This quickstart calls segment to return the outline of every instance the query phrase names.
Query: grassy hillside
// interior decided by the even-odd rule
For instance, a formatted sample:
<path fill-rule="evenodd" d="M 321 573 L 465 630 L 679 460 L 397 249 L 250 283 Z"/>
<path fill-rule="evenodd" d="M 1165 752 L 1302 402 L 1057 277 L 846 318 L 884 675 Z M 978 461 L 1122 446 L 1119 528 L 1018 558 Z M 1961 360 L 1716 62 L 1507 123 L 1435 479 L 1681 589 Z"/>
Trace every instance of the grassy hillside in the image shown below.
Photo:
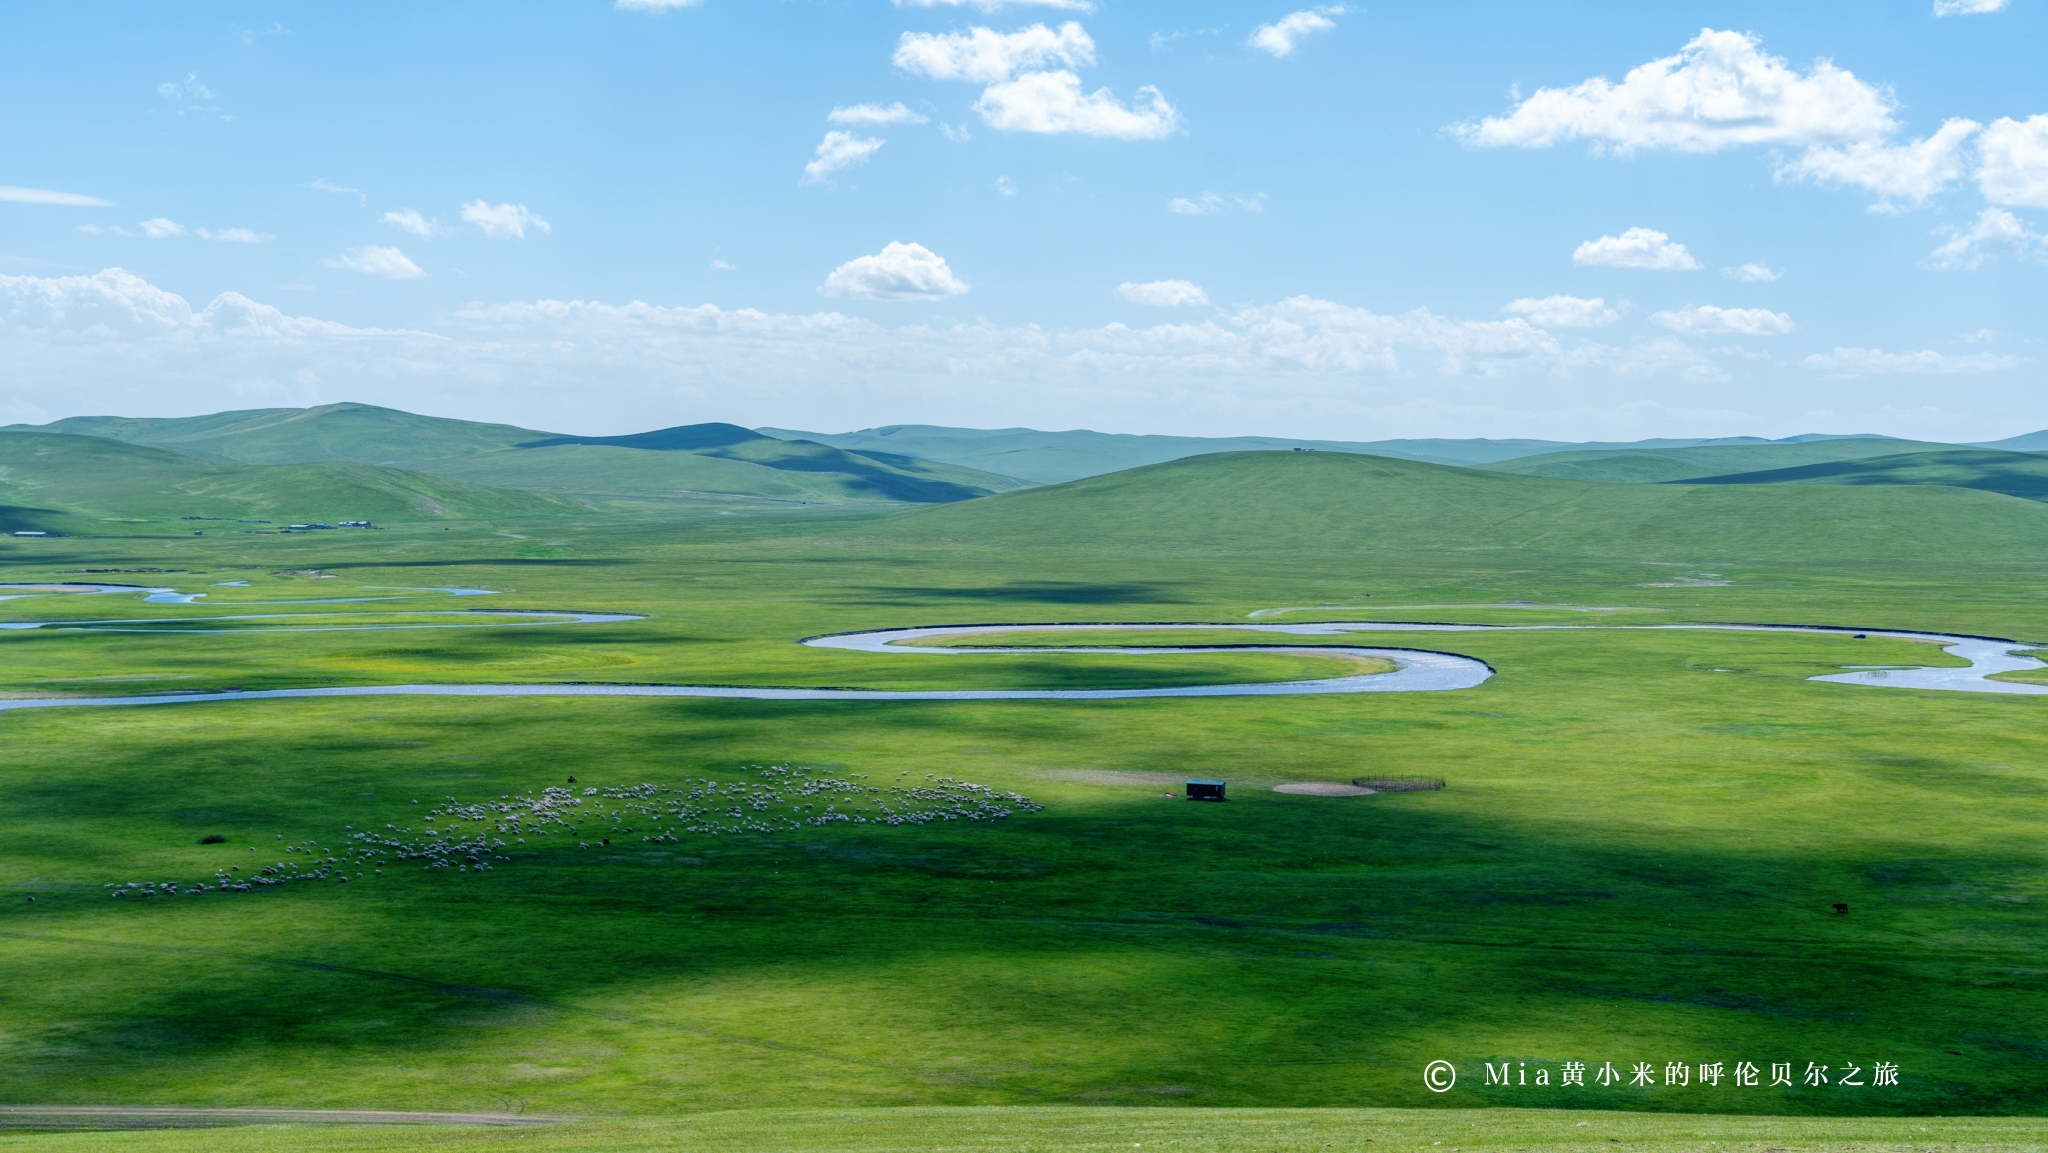
<path fill-rule="evenodd" d="M 1860 437 L 1746 444 L 1595 449 L 1579 449 L 1548 453 L 1479 466 L 1493 470 L 1532 476 L 1611 483 L 1664 483 L 1732 473 L 1785 468 L 1953 446 L 1876 437 Z"/>
<path fill-rule="evenodd" d="M 429 462 L 509 448 L 549 434 L 508 426 L 429 417 L 365 404 L 341 403 L 302 409 L 251 410 L 185 418 L 74 417 L 37 427 L 17 426 L 3 431 L 40 431 L 95 436 L 172 449 L 184 453 L 243 464 L 280 464 L 346 461 L 419 469 Z"/>
<path fill-rule="evenodd" d="M 2000 495 L 1957 488 L 1895 487 L 1600 485 L 1367 456 L 1320 453 L 1218 453 L 896 518 L 887 531 L 906 540 L 948 541 L 1006 548 L 1070 546 L 1090 542 L 1125 550 L 1323 551 L 1367 554 L 1524 553 L 1680 562 L 1793 561 L 1869 558 L 1958 560 L 1981 555 L 2048 558 L 2048 508 Z"/>
<path fill-rule="evenodd" d="M 44 433 L 0 432 L 0 504 L 40 511 L 9 514 L 28 528 L 55 528 L 59 512 L 84 516 L 154 519 L 201 517 L 229 519 L 411 521 L 428 518 L 509 516 L 564 511 L 571 507 L 555 497 L 493 488 L 432 474 L 344 462 L 292 465 L 237 465 L 220 463 L 162 449 L 94 437 Z"/>
<path fill-rule="evenodd" d="M 178 419 L 83 417 L 5 431 L 87 435 L 162 448 L 218 461 L 248 464 L 306 464 L 345 461 L 439 474 L 488 485 L 575 495 L 620 495 L 647 498 L 726 494 L 808 502 L 875 501 L 933 503 L 966 499 L 1025 486 L 1015 478 L 897 455 L 852 453 L 825 445 L 776 439 L 728 424 L 700 424 L 614 437 L 582 437 L 419 415 L 369 405 L 345 403 L 298 410 L 257 410 Z"/>
<path fill-rule="evenodd" d="M 2039 501 L 2048 501 L 2048 456 L 2031 453 L 1963 448 L 1945 448 L 1937 450 L 1708 477 L 1693 483 L 1705 484 L 1776 485 L 1929 485 L 1973 489 Z"/>

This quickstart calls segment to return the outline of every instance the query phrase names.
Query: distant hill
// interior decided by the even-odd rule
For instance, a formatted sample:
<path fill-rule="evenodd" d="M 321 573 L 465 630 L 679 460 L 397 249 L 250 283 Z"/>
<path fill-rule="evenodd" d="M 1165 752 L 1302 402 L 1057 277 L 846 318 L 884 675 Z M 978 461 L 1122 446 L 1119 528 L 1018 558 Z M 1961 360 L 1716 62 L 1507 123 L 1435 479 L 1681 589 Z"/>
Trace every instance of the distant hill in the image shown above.
<path fill-rule="evenodd" d="M 829 434 L 765 427 L 755 431 L 786 439 L 803 439 L 855 451 L 883 450 L 933 461 L 955 463 L 1048 485 L 1201 454 L 1234 451 L 1316 449 L 1463 465 L 1487 465 L 1560 451 L 1665 450 L 1708 446 L 1787 445 L 1883 438 L 1810 434 L 1773 442 L 1758 438 L 1668 439 L 1628 443 L 1596 442 L 1580 444 L 1542 440 L 1404 439 L 1361 442 L 1258 437 L 1212 438 L 1101 433 L 1085 430 L 1051 432 L 1020 428 L 988 430 L 916 425 L 895 425 L 849 433 Z M 1802 457 L 1790 464 L 1834 457 Z"/>
<path fill-rule="evenodd" d="M 493 488 L 443 476 L 351 462 L 292 465 L 237 465 L 99 437 L 0 431 L 0 503 L 16 508 L 9 521 L 35 522 L 17 527 L 50 528 L 52 519 L 67 514 L 96 517 L 268 519 L 275 522 L 364 520 L 394 522 L 568 512 L 574 507 L 559 498 L 539 493 Z"/>
<path fill-rule="evenodd" d="M 1527 475 L 1610 483 L 1668 483 L 1737 472 L 1750 472 L 1934 449 L 1947 449 L 1955 446 L 1878 437 L 1812 437 L 1788 441 L 1660 447 L 1653 442 L 1617 448 L 1582 448 L 1541 454 L 1482 466 L 1493 470 Z"/>
<path fill-rule="evenodd" d="M 1741 485 L 1843 485 L 1866 486 L 1929 485 L 1979 490 L 2037 501 L 2048 501 L 2048 455 L 1969 448 L 1944 448 L 1936 450 L 1707 477 L 1691 483 Z"/>
<path fill-rule="evenodd" d="M 1963 447 L 1967 447 L 2022 452 L 2033 452 L 2048 451 L 2048 430 L 2043 430 L 1997 441 L 1974 443 Z"/>
<path fill-rule="evenodd" d="M 16 426 L 0 431 L 86 435 L 157 447 L 221 462 L 249 464 L 306 464 L 343 461 L 438 474 L 487 485 L 585 497 L 619 496 L 652 499 L 740 496 L 811 502 L 945 502 L 1023 487 L 1026 482 L 965 467 L 881 453 L 863 453 L 769 437 L 729 424 L 695 425 L 617 437 L 577 437 L 501 425 L 423 416 L 370 405 L 343 403 L 310 408 L 250 410 L 187 418 L 74 417 L 41 426 Z"/>
<path fill-rule="evenodd" d="M 1295 551 L 1411 557 L 1522 553 L 1537 557 L 1713 564 L 1751 562 L 2048 560 L 2048 505 L 1959 487 L 1896 486 L 1592 484 L 1354 454 L 1253 452 L 1208 455 L 935 509 L 920 510 L 840 531 L 884 536 L 892 544 L 1033 551 L 1099 548 L 1282 556 Z"/>

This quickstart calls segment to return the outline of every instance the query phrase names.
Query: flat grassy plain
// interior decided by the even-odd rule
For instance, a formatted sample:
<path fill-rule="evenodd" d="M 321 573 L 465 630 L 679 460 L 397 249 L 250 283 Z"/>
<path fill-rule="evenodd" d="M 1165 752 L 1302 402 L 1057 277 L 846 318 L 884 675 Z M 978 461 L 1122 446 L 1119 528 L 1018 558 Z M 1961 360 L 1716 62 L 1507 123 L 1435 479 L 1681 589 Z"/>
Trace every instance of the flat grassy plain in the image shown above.
<path fill-rule="evenodd" d="M 1593 1144 L 1582 1109 L 1626 1143 L 1920 1147 L 1913 1123 L 1766 1119 L 2038 1114 L 2048 1079 L 2048 971 L 2039 959 L 2048 889 L 2048 737 L 2038 700 L 1812 683 L 1845 665 L 1951 663 L 1927 645 L 1841 637 L 1620 629 L 1328 638 L 1466 652 L 1499 670 L 1484 687 L 1452 693 L 1104 702 L 776 702 L 552 698 L 299 700 L 0 713 L 10 833 L 0 853 L 0 1101 L 527 1112 L 621 1119 L 602 1126 L 431 1137 L 490 1148 L 909 1148 L 988 1116 L 990 1147 L 1129 1147 L 1118 1126 L 1155 1124 L 1168 1144 L 1307 1149 L 1386 1125 L 1425 1148 Z M 1103 479 L 907 514 L 814 520 L 716 508 L 398 525 L 381 532 L 192 538 L 174 523 L 106 525 L 108 535 L 0 544 L 5 580 L 128 580 L 209 593 L 198 606 L 146 605 L 129 593 L 0 601 L 4 620 L 365 612 L 472 607 L 630 611 L 636 623 L 466 630 L 180 634 L 0 631 L 5 695 L 428 681 L 587 681 L 941 688 L 1325 675 L 1336 662 L 1276 656 L 894 656 L 803 649 L 803 636 L 904 625 L 1063 622 L 1365 619 L 1628 625 L 1721 621 L 1839 624 L 2048 639 L 2039 569 L 2048 508 L 1995 494 L 1919 489 L 1882 508 L 1875 489 L 1660 489 L 1735 524 L 1744 492 L 1768 491 L 1772 516 L 1852 499 L 1853 528 L 1758 522 L 1733 543 L 1683 539 L 1678 523 L 1631 536 L 1587 519 L 1583 493 L 1661 490 L 1460 473 L 1424 496 L 1453 503 L 1468 485 L 1501 484 L 1525 539 L 1473 543 L 1459 523 L 1354 489 L 1329 498 L 1365 522 L 1317 521 L 1298 472 L 1273 481 L 1294 506 L 1216 503 L 1193 477 L 1166 475 L 1178 497 Z M 208 879 L 215 867 L 279 859 L 274 846 L 413 820 L 413 801 L 483 800 L 542 787 L 748 780 L 747 766 L 785 761 L 876 779 L 951 776 L 1025 794 L 1048 807 L 1010 820 L 522 849 L 487 874 L 396 870 L 356 883 L 114 902 L 105 882 Z M 406 1147 L 423 1134 L 44 1136 L 52 1147 Z M 1327 799 L 1271 793 L 1272 784 L 1367 775 L 1446 777 L 1445 791 Z M 1110 774 L 1225 776 L 1230 804 L 1192 805 Z M 492 598 L 254 607 L 429 585 L 502 589 Z M 1569 1060 L 1590 1066 L 1585 1086 L 1487 1085 L 1482 1061 L 1561 1073 Z M 1974 1125 L 1943 1143 L 2038 1148 L 2038 1128 Z M 1354 469 L 1331 454 L 1276 454 L 1255 469 Z M 1651 1084 L 1597 1085 L 1601 1063 L 1652 1066 Z M 1208 500 L 1212 528 L 1166 520 L 1173 499 Z M 1456 1088 L 1432 1094 L 1421 1072 L 1434 1059 L 1456 1064 Z M 1411 465 L 1392 482 L 1412 494 L 1433 475 Z M 965 1113 L 803 1113 L 883 1106 Z M 1870 1084 L 1879 1061 L 1899 1066 L 1897 1086 Z M 1731 1083 L 1746 1060 L 1765 1083 Z"/>

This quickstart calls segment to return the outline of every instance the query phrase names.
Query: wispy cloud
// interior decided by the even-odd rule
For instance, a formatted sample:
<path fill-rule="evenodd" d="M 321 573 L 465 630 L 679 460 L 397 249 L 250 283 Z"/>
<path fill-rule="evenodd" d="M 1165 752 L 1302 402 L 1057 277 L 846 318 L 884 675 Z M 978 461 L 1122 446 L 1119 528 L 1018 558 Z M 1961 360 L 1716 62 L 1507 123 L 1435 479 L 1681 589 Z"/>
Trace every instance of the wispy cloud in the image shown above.
<path fill-rule="evenodd" d="M 524 239 L 528 228 L 551 234 L 551 225 L 521 204 L 502 203 L 494 205 L 481 199 L 463 204 L 460 217 L 465 221 L 476 225 L 489 239 Z"/>
<path fill-rule="evenodd" d="M 0 202 L 5 202 L 65 206 L 94 207 L 114 207 L 114 202 L 86 195 L 59 191 L 11 186 L 0 186 Z"/>
<path fill-rule="evenodd" d="M 251 229 L 238 227 L 222 229 L 210 229 L 200 226 L 195 233 L 202 239 L 210 241 L 249 244 L 253 245 L 266 243 L 276 239 L 275 234 L 261 233 Z"/>
<path fill-rule="evenodd" d="M 1708 305 L 1689 305 L 1679 309 L 1658 312 L 1649 317 L 1652 321 L 1672 331 L 1689 335 L 1736 335 L 1755 336 L 1782 335 L 1792 332 L 1796 326 L 1788 314 L 1757 308 L 1726 308 Z"/>
<path fill-rule="evenodd" d="M 738 266 L 721 258 L 710 261 L 710 267 L 715 270 L 725 272 L 736 272 L 740 271 Z"/>
<path fill-rule="evenodd" d="M 143 235 L 151 239 L 166 239 L 187 236 L 187 229 L 174 221 L 160 217 L 140 222 L 138 226 L 142 229 Z"/>
<path fill-rule="evenodd" d="M 2004 10 L 2009 5 L 2009 0 L 1934 0 L 1933 15 L 1938 18 L 1962 15 L 1988 14 Z"/>
<path fill-rule="evenodd" d="M 1264 212 L 1267 195 L 1261 192 L 1253 196 L 1222 196 L 1211 193 L 1204 193 L 1197 197 L 1184 197 L 1171 199 L 1167 203 L 1168 210 L 1176 214 L 1197 216 L 1210 215 L 1233 209 L 1254 213 Z"/>
<path fill-rule="evenodd" d="M 699 6 L 703 0 L 616 0 L 615 6 L 618 10 L 661 13 L 676 9 Z"/>
<path fill-rule="evenodd" d="M 848 132 L 834 131 L 828 133 L 817 147 L 814 158 L 804 168 L 804 183 L 815 183 L 825 180 L 833 173 L 865 162 L 887 142 L 883 139 L 858 137 Z"/>
<path fill-rule="evenodd" d="M 2031 229 L 2019 218 L 2007 210 L 1996 207 L 1983 209 L 1968 229 L 1945 226 L 1937 231 L 1937 235 L 1946 235 L 1949 239 L 1930 253 L 1929 262 L 1940 268 L 1971 270 L 1978 268 L 1999 251 L 2025 259 L 2048 259 L 2048 237 Z"/>
<path fill-rule="evenodd" d="M 1152 307 L 1181 307 L 1209 305 L 1209 297 L 1202 288 L 1186 280 L 1160 280 L 1142 283 L 1125 282 L 1117 287 L 1116 294 L 1126 301 Z"/>
<path fill-rule="evenodd" d="M 1301 39 L 1307 36 L 1332 31 L 1337 27 L 1331 17 L 1345 14 L 1346 7 L 1342 3 L 1294 12 L 1274 23 L 1257 27 L 1248 40 L 1247 45 L 1267 52 L 1277 58 L 1287 57 L 1295 51 Z"/>
<path fill-rule="evenodd" d="M 898 102 L 885 106 L 874 104 L 864 104 L 836 107 L 828 114 L 827 120 L 832 123 L 854 125 L 883 125 L 904 123 L 923 124 L 929 122 L 927 117 Z"/>
<path fill-rule="evenodd" d="M 1608 305 L 1603 298 L 1583 298 L 1566 295 L 1553 295 L 1542 298 L 1522 298 L 1511 302 L 1502 311 L 1528 318 L 1534 324 L 1544 327 L 1599 327 L 1608 325 L 1619 319 L 1620 313 Z"/>
<path fill-rule="evenodd" d="M 964 32 L 937 34 L 910 32 L 902 34 L 891 60 L 896 66 L 912 74 L 938 80 L 992 83 L 1007 80 L 1021 70 L 1057 65 L 1072 67 L 1092 65 L 1095 60 L 1095 44 L 1080 24 L 1071 21 L 1054 30 L 1041 23 L 1005 35 L 980 26 Z"/>
<path fill-rule="evenodd" d="M 971 8 L 985 13 L 992 12 L 1008 7 L 1038 7 L 1092 13 L 1094 8 L 1090 0 L 893 0 L 895 6 L 913 8 Z"/>
<path fill-rule="evenodd" d="M 1764 263 L 1751 262 L 1735 267 L 1722 269 L 1723 276 L 1736 281 L 1752 283 L 1774 282 L 1783 276 L 1782 270 L 1774 270 Z"/>
<path fill-rule="evenodd" d="M 1803 362 L 1807 367 L 1837 378 L 1902 374 L 1974 374 L 2001 371 L 2017 367 L 2025 362 L 2024 358 L 1987 353 L 1951 355 L 1929 350 L 1893 352 L 1864 348 L 1838 347 L 1829 353 L 1809 355 Z"/>
<path fill-rule="evenodd" d="M 366 205 L 367 201 L 366 195 L 359 189 L 340 185 L 323 178 L 317 178 L 301 187 L 330 193 L 356 196 L 360 202 Z"/>
<path fill-rule="evenodd" d="M 416 209 L 408 208 L 401 210 L 385 212 L 380 218 L 381 222 L 390 225 L 410 234 L 429 239 L 451 233 L 453 229 L 436 219 L 428 219 Z"/>
<path fill-rule="evenodd" d="M 350 250 L 336 258 L 324 261 L 329 266 L 399 280 L 419 279 L 428 274 L 396 248 L 370 245 Z"/>

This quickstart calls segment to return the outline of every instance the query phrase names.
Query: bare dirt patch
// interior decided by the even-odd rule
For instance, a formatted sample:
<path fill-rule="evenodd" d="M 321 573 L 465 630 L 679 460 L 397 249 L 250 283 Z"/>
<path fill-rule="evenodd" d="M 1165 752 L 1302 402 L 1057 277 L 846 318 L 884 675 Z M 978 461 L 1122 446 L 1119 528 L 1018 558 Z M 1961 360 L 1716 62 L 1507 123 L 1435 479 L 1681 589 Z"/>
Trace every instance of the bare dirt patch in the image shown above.
<path fill-rule="evenodd" d="M 1347 797 L 1373 794 L 1376 790 L 1353 785 L 1331 782 L 1306 782 L 1281 784 L 1273 787 L 1273 791 L 1293 795 L 1328 797 Z"/>
<path fill-rule="evenodd" d="M 1049 778 L 1078 783 L 1111 786 L 1136 786 L 1157 787 L 1182 785 L 1187 777 L 1173 774 L 1110 770 L 1049 770 L 1041 774 Z"/>

